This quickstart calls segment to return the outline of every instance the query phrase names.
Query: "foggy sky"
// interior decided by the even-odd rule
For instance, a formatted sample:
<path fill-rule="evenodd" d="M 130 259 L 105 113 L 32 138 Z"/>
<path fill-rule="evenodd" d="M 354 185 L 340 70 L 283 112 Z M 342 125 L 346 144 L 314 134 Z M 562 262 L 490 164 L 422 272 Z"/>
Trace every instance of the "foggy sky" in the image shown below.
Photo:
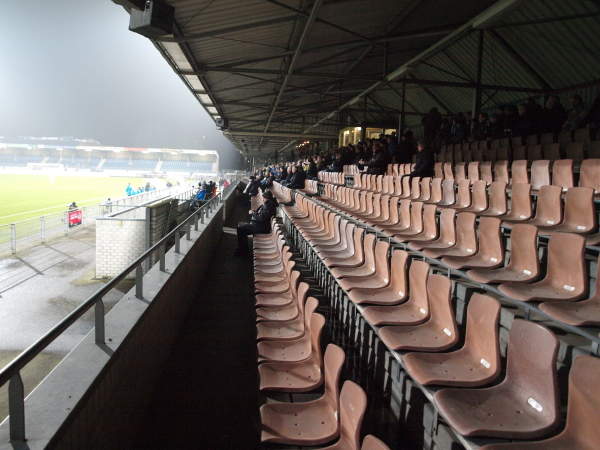
<path fill-rule="evenodd" d="M 110 146 L 206 149 L 219 151 L 222 168 L 231 167 L 231 161 L 238 153 L 216 128 L 212 120 L 148 39 L 128 30 L 129 14 L 110 0 L 2 0 L 0 18 L 0 136 L 8 137 L 27 136 L 72 136 L 76 138 L 92 138 Z"/>

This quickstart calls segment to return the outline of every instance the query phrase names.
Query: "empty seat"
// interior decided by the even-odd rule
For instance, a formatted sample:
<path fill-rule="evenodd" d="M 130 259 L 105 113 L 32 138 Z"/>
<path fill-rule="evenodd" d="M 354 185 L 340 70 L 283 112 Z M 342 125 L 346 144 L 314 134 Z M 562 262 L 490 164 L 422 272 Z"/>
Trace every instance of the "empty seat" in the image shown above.
<path fill-rule="evenodd" d="M 502 160 L 495 163 L 494 168 L 494 181 L 499 182 L 503 182 L 507 184 L 510 182 L 508 171 L 508 160 Z"/>
<path fill-rule="evenodd" d="M 528 161 L 524 160 L 516 160 L 512 162 L 511 171 L 511 184 L 524 183 L 529 184 Z"/>
<path fill-rule="evenodd" d="M 481 167 L 480 172 L 481 172 L 480 179 L 486 181 L 488 185 L 493 181 L 493 177 L 492 172 L 493 162 L 489 161 L 488 161 L 481 163 Z"/>
<path fill-rule="evenodd" d="M 555 136 L 555 134 L 551 132 L 552 133 L 545 133 L 540 135 L 539 145 L 540 144 L 545 145 L 549 144 L 553 144 L 557 142 L 557 136 Z"/>
<path fill-rule="evenodd" d="M 454 179 L 454 175 L 452 169 L 452 163 L 450 162 L 446 162 L 444 165 L 444 178 L 447 179 Z"/>
<path fill-rule="evenodd" d="M 265 321 L 279 321 L 283 322 L 288 321 L 295 320 L 299 314 L 297 291 L 299 287 L 299 272 L 293 271 L 290 277 L 291 281 L 290 282 L 291 288 L 289 292 L 284 294 L 279 294 L 280 296 L 285 297 L 286 302 L 279 305 L 273 305 L 265 304 L 265 306 L 256 309 L 257 319 L 258 322 Z M 268 297 L 269 296 L 262 294 L 264 297 L 263 304 Z M 260 301 L 258 294 L 257 297 L 257 302 Z"/>
<path fill-rule="evenodd" d="M 555 233 L 550 238 L 548 248 L 548 260 L 546 277 L 542 280 L 531 284 L 520 284 L 508 283 L 499 285 L 499 290 L 508 297 L 522 301 L 576 301 L 586 296 L 588 289 L 584 257 L 585 247 L 585 240 L 583 236 L 567 233 Z"/>
<path fill-rule="evenodd" d="M 446 266 L 454 269 L 475 268 L 488 268 L 492 269 L 502 266 L 504 261 L 504 250 L 502 242 L 502 236 L 500 228 L 501 224 L 501 220 L 493 217 L 481 217 L 479 224 L 479 232 L 478 253 L 466 256 L 457 256 L 443 257 L 441 261 Z"/>
<path fill-rule="evenodd" d="M 458 184 L 458 181 L 462 180 L 467 178 L 466 173 L 466 165 L 463 161 L 459 163 L 455 164 L 455 183 Z"/>
<path fill-rule="evenodd" d="M 389 306 L 368 306 L 364 309 L 363 313 L 366 320 L 373 325 L 379 326 L 384 325 L 414 325 L 422 323 L 429 319 L 430 314 L 427 290 L 427 284 L 429 275 L 430 265 L 422 261 L 413 260 L 409 270 L 409 296 L 407 301 L 401 305 Z"/>
<path fill-rule="evenodd" d="M 511 197 L 510 212 L 500 217 L 504 220 L 503 225 L 511 226 L 515 222 L 521 222 L 530 219 L 532 215 L 531 184 L 526 183 L 513 184 L 511 191 Z"/>
<path fill-rule="evenodd" d="M 372 274 L 375 270 L 375 235 L 371 234 L 365 234 L 364 241 L 362 244 L 364 253 L 363 263 L 359 265 L 355 265 L 356 260 L 351 264 L 346 264 L 342 261 L 337 261 L 342 258 L 335 258 L 336 260 L 336 267 L 331 270 L 332 275 L 337 278 L 340 278 L 356 276 L 364 276 Z"/>
<path fill-rule="evenodd" d="M 435 205 L 427 205 L 427 211 L 426 222 L 423 215 L 424 205 L 422 202 L 413 202 L 411 206 L 411 223 L 410 227 L 397 233 L 393 237 L 396 241 L 402 243 L 417 237 L 421 237 L 423 233 L 427 233 L 429 235 L 436 233 L 435 213 L 436 207 Z"/>
<path fill-rule="evenodd" d="M 345 353 L 337 346 L 330 346 L 325 356 L 324 366 L 325 388 L 324 395 L 316 400 L 304 403 L 269 403 L 261 406 L 260 411 L 262 426 L 261 439 L 262 443 L 278 443 L 292 445 L 321 445 L 331 441 L 339 436 L 339 424 L 337 414 L 339 407 L 339 379 L 342 365 L 345 359 Z"/>
<path fill-rule="evenodd" d="M 434 385 L 464 387 L 476 387 L 485 385 L 493 381 L 499 376 L 501 369 L 498 331 L 500 311 L 500 304 L 495 298 L 475 293 L 470 299 L 467 310 L 466 333 L 464 346 L 455 352 L 438 354 L 434 353 L 409 353 L 404 356 L 404 362 L 409 373 L 417 382 L 423 385 Z"/>
<path fill-rule="evenodd" d="M 403 243 L 410 240 L 411 242 L 432 241 L 437 238 L 438 228 L 436 218 L 437 209 L 436 205 L 428 205 L 430 204 L 424 206 L 423 211 L 423 222 L 422 231 L 417 234 L 395 236 L 395 239 L 399 242 Z"/>
<path fill-rule="evenodd" d="M 461 209 L 467 208 L 471 206 L 472 200 L 470 184 L 469 180 L 461 180 L 458 185 L 456 201 L 454 204 L 450 205 L 450 207 L 458 210 Z M 438 206 L 443 207 L 443 204 L 439 204 Z"/>
<path fill-rule="evenodd" d="M 538 191 L 542 185 L 550 185 L 550 161 L 546 160 L 540 160 L 532 162 L 531 171 L 531 179 L 532 191 Z"/>
<path fill-rule="evenodd" d="M 505 220 L 504 225 L 508 227 L 512 226 L 515 222 L 521 222 L 526 223 L 540 227 L 543 226 L 552 226 L 560 224 L 563 216 L 562 211 L 562 188 L 558 186 L 545 185 L 540 188 L 537 198 L 536 213 L 535 217 L 529 220 L 519 220 L 513 219 L 509 220 Z"/>
<path fill-rule="evenodd" d="M 299 287 L 297 304 L 299 312 L 298 317 L 294 320 L 285 322 L 275 321 L 263 321 L 257 323 L 257 340 L 287 341 L 301 338 L 305 332 L 305 308 L 309 310 L 306 314 L 307 317 L 311 317 L 318 305 L 318 301 L 312 297 L 306 298 L 308 287 L 307 283 L 301 283 Z"/>
<path fill-rule="evenodd" d="M 443 165 L 443 163 L 441 162 L 437 162 L 434 167 L 434 177 L 437 178 L 444 178 Z"/>
<path fill-rule="evenodd" d="M 539 144 L 539 142 L 538 135 L 530 135 L 525 138 L 525 145 L 529 146 L 531 145 L 535 145 Z"/>
<path fill-rule="evenodd" d="M 399 223 L 399 205 L 400 199 L 397 197 L 393 197 L 389 199 L 389 203 L 384 203 L 384 200 L 382 198 L 382 216 L 377 220 L 368 220 L 367 223 L 368 224 L 375 227 L 378 231 L 382 231 L 383 229 L 395 226 Z M 385 217 L 387 211 L 388 217 L 386 221 Z"/>
<path fill-rule="evenodd" d="M 479 176 L 481 162 L 477 161 L 475 161 L 468 164 L 468 179 L 470 180 L 471 184 L 475 181 L 480 179 Z"/>
<path fill-rule="evenodd" d="M 600 159 L 587 159 L 581 162 L 580 170 L 579 187 L 588 187 L 594 189 L 594 195 L 597 196 L 600 194 Z"/>
<path fill-rule="evenodd" d="M 466 206 L 459 206 L 461 198 L 467 198 L 466 194 L 461 197 L 461 192 L 459 186 L 459 200 L 454 208 L 458 211 L 464 211 L 478 213 L 485 211 L 488 207 L 487 183 L 483 180 L 478 180 L 473 183 L 471 197 L 470 205 Z M 469 191 L 469 184 L 468 180 L 463 180 L 466 182 L 463 188 Z"/>
<path fill-rule="evenodd" d="M 584 142 L 575 142 L 573 143 L 567 143 L 564 148 L 565 150 L 565 157 L 577 161 L 581 161 L 585 158 L 584 151 Z"/>
<path fill-rule="evenodd" d="M 425 177 L 420 180 L 419 196 L 415 196 L 414 200 L 423 202 L 428 201 L 431 197 L 431 187 L 432 177 Z"/>
<path fill-rule="evenodd" d="M 600 140 L 596 140 L 589 143 L 588 157 L 591 158 L 600 158 Z"/>
<path fill-rule="evenodd" d="M 516 318 L 511 327 L 508 340 L 506 377 L 503 382 L 496 386 L 482 389 L 444 389 L 434 393 L 434 399 L 444 419 L 463 436 L 472 437 L 476 436 L 518 439 L 530 439 L 542 436 L 556 427 L 559 420 L 559 398 L 556 362 L 559 343 L 555 335 L 548 329 L 540 325 Z"/>
<path fill-rule="evenodd" d="M 583 234 L 589 234 L 595 230 L 597 223 L 596 214 L 594 206 L 594 189 L 585 187 L 573 187 L 568 190 L 565 197 L 564 217 L 560 224 L 554 225 L 539 226 L 539 235 L 549 235 L 560 232 Z"/>
<path fill-rule="evenodd" d="M 339 413 L 340 429 L 340 438 L 336 443 L 321 450 L 360 450 L 360 435 L 362 422 L 366 409 L 367 403 L 367 399 L 366 395 L 361 387 L 351 381 L 346 381 L 342 388 L 340 396 L 340 409 Z"/>
<path fill-rule="evenodd" d="M 545 160 L 554 161 L 559 160 L 561 159 L 560 144 L 556 143 L 558 144 L 546 144 L 542 146 L 543 157 Z"/>
<path fill-rule="evenodd" d="M 442 191 L 442 186 L 443 178 L 434 178 L 431 182 L 430 195 L 429 199 L 425 201 L 425 203 L 432 204 L 436 204 L 441 202 L 443 196 Z"/>
<path fill-rule="evenodd" d="M 357 267 L 363 264 L 365 259 L 363 243 L 363 236 L 365 233 L 364 229 L 359 229 L 355 227 L 353 233 L 353 239 L 349 240 L 349 244 L 347 249 L 339 252 L 335 251 L 321 251 L 320 255 L 323 259 L 324 264 L 329 267 Z"/>
<path fill-rule="evenodd" d="M 476 215 L 485 216 L 504 216 L 507 212 L 507 186 L 505 182 L 495 181 L 489 186 L 489 193 L 488 208 L 483 211 L 479 211 Z"/>
<path fill-rule="evenodd" d="M 527 147 L 523 145 L 519 146 L 513 147 L 513 159 L 516 160 L 526 160 L 528 159 L 527 152 Z"/>
<path fill-rule="evenodd" d="M 454 246 L 456 241 L 456 235 L 455 222 L 456 210 L 452 209 L 445 209 L 440 212 L 439 227 L 439 236 L 437 239 L 429 241 L 422 240 L 416 241 L 410 241 L 407 246 L 413 250 L 422 250 L 426 248 L 433 249 L 445 249 Z"/>
<path fill-rule="evenodd" d="M 439 249 L 435 248 L 425 248 L 422 252 L 428 257 L 438 259 L 445 256 L 468 256 L 477 252 L 477 240 L 475 227 L 476 225 L 476 218 L 475 214 L 467 212 L 457 213 L 456 226 L 456 238 L 455 245 L 448 248 L 443 248 Z"/>
<path fill-rule="evenodd" d="M 388 256 L 390 245 L 388 242 L 380 240 L 376 242 L 374 257 L 374 270 L 366 274 L 355 275 L 347 276 L 340 280 L 340 286 L 347 291 L 358 288 L 369 288 L 373 289 L 385 287 L 389 284 L 390 274 L 389 260 Z M 347 269 L 337 268 L 332 270 L 332 274 L 343 272 L 344 274 L 357 269 Z"/>
<path fill-rule="evenodd" d="M 502 268 L 488 269 L 490 268 L 478 268 L 467 271 L 467 276 L 477 282 L 489 284 L 510 283 L 526 283 L 534 281 L 539 277 L 540 271 L 540 266 L 537 249 L 537 227 L 532 225 L 520 224 L 515 224 L 511 232 L 511 246 L 510 261 L 508 265 Z"/>
<path fill-rule="evenodd" d="M 437 203 L 438 207 L 452 207 L 456 202 L 454 184 L 454 179 L 444 179 L 442 183 L 442 199 Z"/>
<path fill-rule="evenodd" d="M 600 424 L 597 413 L 600 408 L 600 398 L 598 387 L 600 380 L 600 358 L 584 355 L 577 355 L 569 372 L 569 394 L 566 425 L 563 431 L 558 435 L 543 441 L 535 442 L 525 442 L 506 444 L 493 444 L 485 446 L 480 450 L 596 450 L 600 441 Z"/>
<path fill-rule="evenodd" d="M 365 436 L 361 450 L 390 450 L 388 446 L 386 445 L 381 441 L 375 437 L 371 435 L 366 435 L 368 436 Z"/>
<path fill-rule="evenodd" d="M 362 287 L 354 289 L 349 293 L 350 300 L 357 304 L 390 305 L 395 305 L 405 301 L 407 292 L 407 281 L 406 277 L 408 258 L 408 253 L 402 250 L 395 250 L 392 255 L 390 265 L 390 277 L 388 286 L 376 288 L 370 288 Z"/>
<path fill-rule="evenodd" d="M 532 162 L 544 159 L 542 154 L 542 150 L 543 146 L 541 144 L 539 145 L 528 145 L 526 150 L 527 156 L 528 161 Z"/>
<path fill-rule="evenodd" d="M 392 350 L 413 351 L 440 352 L 449 349 L 458 342 L 458 330 L 451 302 L 451 282 L 449 278 L 439 275 L 430 275 L 427 284 L 427 292 L 430 309 L 430 319 L 425 323 L 418 325 L 403 325 L 385 326 L 380 329 L 380 336 L 383 342 Z"/>
<path fill-rule="evenodd" d="M 573 160 L 569 159 L 559 160 L 554 162 L 552 169 L 552 185 L 561 186 L 563 189 L 563 191 L 567 191 L 567 189 L 574 186 L 573 169 Z"/>
<path fill-rule="evenodd" d="M 410 227 L 411 223 L 411 207 L 412 203 L 411 200 L 405 199 L 400 200 L 399 214 L 399 218 L 397 223 L 391 226 L 385 226 L 377 227 L 375 228 L 385 233 L 387 236 L 392 237 L 399 232 L 404 231 Z"/>

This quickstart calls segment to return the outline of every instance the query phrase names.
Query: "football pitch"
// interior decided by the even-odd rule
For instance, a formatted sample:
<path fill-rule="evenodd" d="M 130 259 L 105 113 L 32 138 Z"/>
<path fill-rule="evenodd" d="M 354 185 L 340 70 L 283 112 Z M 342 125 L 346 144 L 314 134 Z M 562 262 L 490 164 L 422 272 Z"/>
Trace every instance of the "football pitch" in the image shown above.
<path fill-rule="evenodd" d="M 125 195 L 125 190 L 128 183 L 136 187 L 143 187 L 143 178 L 112 177 L 108 178 L 77 176 L 65 176 L 55 175 L 53 184 L 50 175 L 22 175 L 0 174 L 0 225 L 4 225 L 66 210 L 69 204 L 75 201 L 79 207 L 100 203 L 110 197 L 119 197 Z"/>

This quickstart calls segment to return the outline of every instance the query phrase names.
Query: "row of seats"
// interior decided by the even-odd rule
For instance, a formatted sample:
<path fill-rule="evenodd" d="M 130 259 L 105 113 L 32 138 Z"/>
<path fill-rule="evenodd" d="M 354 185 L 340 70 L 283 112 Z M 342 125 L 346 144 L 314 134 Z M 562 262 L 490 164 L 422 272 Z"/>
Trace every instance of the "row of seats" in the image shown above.
<path fill-rule="evenodd" d="M 154 170 L 154 169 L 158 163 L 158 159 L 135 159 L 111 158 L 107 158 L 103 164 L 102 169 L 127 170 Z"/>
<path fill-rule="evenodd" d="M 349 219 L 302 196 L 296 196 L 296 206 L 283 209 L 301 239 L 310 264 L 321 277 L 326 273 L 346 292 L 350 300 L 359 305 L 368 305 L 363 311 L 365 318 L 373 325 L 388 348 L 408 353 L 403 355 L 404 365 L 411 376 L 421 384 L 449 387 L 435 392 L 434 399 L 438 409 L 451 426 L 462 435 L 514 439 L 533 439 L 543 437 L 559 425 L 559 397 L 556 364 L 559 343 L 555 335 L 542 325 L 519 319 L 515 320 L 508 335 L 506 374 L 503 381 L 491 387 L 477 389 L 497 380 L 501 372 L 498 332 L 500 305 L 496 299 L 482 294 L 474 294 L 468 305 L 464 346 L 453 351 L 459 341 L 458 330 L 451 303 L 451 283 L 448 278 L 432 273 L 428 262 L 414 260 L 409 264 L 409 254 L 403 250 L 394 250 L 389 258 L 390 244 L 351 223 Z M 483 447 L 487 450 L 514 449 L 595 448 L 598 436 L 598 418 L 591 412 L 600 405 L 600 396 L 594 386 L 600 378 L 600 361 L 595 357 L 577 356 L 571 369 L 567 426 L 558 436 L 538 443 L 493 444 Z M 556 255 L 564 257 L 565 247 L 578 255 L 582 255 L 573 244 L 583 248 L 581 236 L 561 233 L 551 237 L 552 242 L 558 242 Z M 471 252 L 475 257 L 485 245 L 471 234 Z M 469 223 L 468 230 L 474 229 L 474 215 L 470 213 L 457 213 Z M 353 216 L 364 222 L 369 216 L 358 210 Z M 562 288 L 551 282 L 545 286 L 550 291 Z M 521 226 L 524 232 L 536 231 L 534 226 Z M 464 239 L 458 231 L 451 240 Z M 556 273 L 547 273 L 546 278 L 561 275 Z M 481 235 L 488 224 L 479 228 Z M 562 272 L 567 264 L 562 260 Z"/>
<path fill-rule="evenodd" d="M 0 165 L 5 166 L 22 167 L 26 167 L 28 163 L 41 163 L 43 159 L 43 156 L 23 155 L 15 156 L 17 155 L 0 154 Z"/>
<path fill-rule="evenodd" d="M 325 448 L 332 450 L 390 450 L 387 446 L 371 435 L 367 436 L 360 447 L 360 430 L 367 404 L 367 398 L 361 387 L 351 381 L 345 381 L 340 394 L 339 383 L 341 369 L 345 359 L 344 351 L 333 343 L 328 346 L 323 357 L 321 350 L 321 331 L 325 324 L 325 317 L 315 312 L 319 302 L 313 297 L 306 297 L 310 286 L 303 282 L 299 283 L 300 272 L 293 270 L 295 264 L 291 259 L 291 253 L 274 218 L 270 235 L 257 235 L 254 239 L 254 258 L 260 388 L 264 392 L 302 393 L 311 391 L 324 384 L 324 394 L 319 399 L 300 403 L 268 403 L 261 406 L 260 411 L 262 426 L 261 439 L 262 443 L 273 443 L 308 446 L 323 445 L 337 439 L 336 443 Z"/>
<path fill-rule="evenodd" d="M 325 183 L 333 184 L 338 185 L 345 185 L 345 176 L 343 172 L 329 172 L 319 171 L 318 174 L 318 181 Z"/>
<path fill-rule="evenodd" d="M 358 166 L 355 164 L 351 164 L 353 165 L 344 165 L 343 168 L 343 173 L 346 175 L 354 175 L 359 173 L 360 172 Z"/>
<path fill-rule="evenodd" d="M 307 195 L 314 195 L 318 194 L 318 181 L 316 180 L 305 180 L 305 188 L 303 189 L 299 189 L 300 192 Z"/>

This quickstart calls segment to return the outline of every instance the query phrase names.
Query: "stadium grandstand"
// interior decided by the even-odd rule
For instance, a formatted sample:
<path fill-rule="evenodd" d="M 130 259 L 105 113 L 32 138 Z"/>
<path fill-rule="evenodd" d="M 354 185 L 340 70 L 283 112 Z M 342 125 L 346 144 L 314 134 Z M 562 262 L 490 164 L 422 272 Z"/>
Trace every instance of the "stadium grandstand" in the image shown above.
<path fill-rule="evenodd" d="M 141 448 L 401 450 L 595 450 L 600 443 L 600 314 L 599 267 L 600 119 L 599 2 L 587 0 L 403 0 L 399 1 L 343 0 L 112 0 L 130 13 L 130 30 L 146 36 L 252 167 L 245 181 L 229 187 L 178 226 L 112 281 L 135 275 L 135 286 L 105 317 L 101 298 L 114 284 L 105 287 L 0 372 L 0 383 L 10 383 L 10 416 L 0 427 L 6 448 Z M 24 401 L 20 372 L 82 315 L 94 308 L 96 327 Z M 201 159 L 160 159 L 151 152 L 134 163 L 177 170 L 203 167 Z M 133 161 L 135 155 L 106 157 L 102 157 L 95 170 Z M 2 163 L 35 157 L 30 154 L 4 153 Z M 248 253 L 244 246 L 247 233 L 254 233 Z"/>

